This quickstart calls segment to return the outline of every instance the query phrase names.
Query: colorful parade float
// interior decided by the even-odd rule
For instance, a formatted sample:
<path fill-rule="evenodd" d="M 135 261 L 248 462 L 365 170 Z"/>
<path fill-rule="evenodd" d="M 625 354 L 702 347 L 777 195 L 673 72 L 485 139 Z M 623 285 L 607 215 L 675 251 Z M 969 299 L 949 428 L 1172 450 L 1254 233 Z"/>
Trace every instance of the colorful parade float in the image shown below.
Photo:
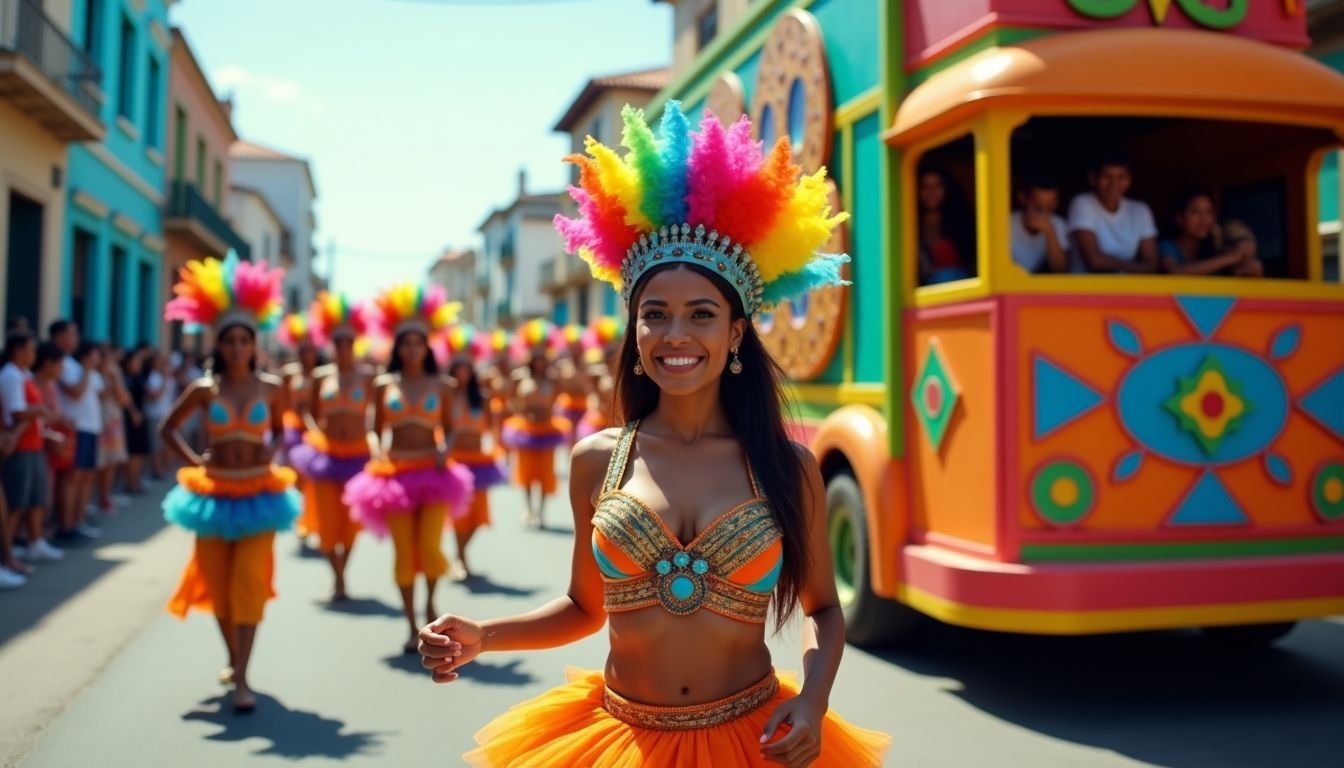
<path fill-rule="evenodd" d="M 902 638 L 926 615 L 957 625 L 1027 633 L 1076 634 L 1197 626 L 1226 639 L 1259 644 L 1279 638 L 1299 619 L 1344 613 L 1344 285 L 1324 258 L 1318 229 L 1319 171 L 1344 131 L 1344 77 L 1308 57 L 1305 0 L 762 0 L 700 53 L 655 102 L 679 98 L 690 115 L 708 106 L 726 122 L 749 113 L 766 141 L 789 135 L 802 170 L 830 169 L 834 206 L 854 217 L 830 246 L 851 254 L 852 285 L 797 297 L 760 321 L 760 331 L 788 374 L 804 434 L 820 461 L 828 486 L 829 532 L 851 640 L 870 644 Z M 1015 182 L 1044 164 L 1059 173 L 1061 208 L 1086 185 L 1089 156 L 1107 145 L 1132 158 L 1133 196 L 1149 202 L 1161 225 L 1179 190 L 1194 182 L 1210 190 L 1223 216 L 1239 218 L 1255 232 L 1265 277 L 1027 273 L 1011 259 L 1009 230 Z M 920 286 L 917 267 L 918 169 L 936 162 L 966 191 L 975 266 L 962 280 Z"/>

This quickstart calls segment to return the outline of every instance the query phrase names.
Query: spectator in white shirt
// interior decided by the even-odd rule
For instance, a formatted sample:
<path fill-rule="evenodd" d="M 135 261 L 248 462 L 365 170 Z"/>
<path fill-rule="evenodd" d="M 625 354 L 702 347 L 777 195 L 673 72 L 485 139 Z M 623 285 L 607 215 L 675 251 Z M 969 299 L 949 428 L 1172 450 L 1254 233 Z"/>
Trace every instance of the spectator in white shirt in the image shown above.
<path fill-rule="evenodd" d="M 1064 220 L 1055 213 L 1058 207 L 1058 185 L 1054 180 L 1041 175 L 1028 175 L 1014 195 L 1019 208 L 1011 215 L 1010 226 L 1011 255 L 1015 263 L 1030 273 L 1049 272 L 1060 273 L 1069 271 L 1069 260 L 1067 251 L 1068 229 Z"/>
<path fill-rule="evenodd" d="M 85 517 L 97 464 L 98 444 L 102 426 L 101 394 L 104 386 L 98 368 L 100 363 L 98 346 L 89 342 L 79 343 L 78 328 L 67 320 L 53 323 L 52 340 L 67 351 L 58 383 L 63 413 L 76 429 L 74 463 L 68 482 L 63 483 L 62 531 L 56 536 L 59 544 L 76 545 L 98 537 L 101 532 L 86 522 Z M 64 321 L 64 327 L 55 327 Z"/>
<path fill-rule="evenodd" d="M 1086 267 L 1093 272 L 1152 273 L 1158 269 L 1157 230 L 1151 210 L 1144 202 L 1124 197 L 1132 184 L 1131 164 L 1128 159 L 1115 153 L 1101 155 L 1089 174 L 1089 182 L 1094 190 L 1074 197 L 1069 209 L 1068 224 L 1076 253 Z"/>

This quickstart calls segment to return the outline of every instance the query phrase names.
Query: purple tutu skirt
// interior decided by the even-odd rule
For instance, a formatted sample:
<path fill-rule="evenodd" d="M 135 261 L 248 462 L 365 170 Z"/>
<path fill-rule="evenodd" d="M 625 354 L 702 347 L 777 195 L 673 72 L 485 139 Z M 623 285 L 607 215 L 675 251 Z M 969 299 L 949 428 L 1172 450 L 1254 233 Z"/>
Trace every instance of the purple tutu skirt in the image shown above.
<path fill-rule="evenodd" d="M 566 444 L 569 425 L 567 421 L 557 418 L 550 424 L 535 425 L 522 419 L 512 418 L 503 423 L 500 440 L 505 447 L 511 450 L 550 450 Z"/>
<path fill-rule="evenodd" d="M 289 427 L 284 427 L 282 435 L 282 443 L 285 448 L 292 449 L 303 443 L 303 430 Z"/>
<path fill-rule="evenodd" d="M 301 443 L 290 450 L 289 455 L 290 464 L 299 474 L 307 479 L 334 482 L 344 484 L 364 469 L 369 457 L 336 458 L 305 442 Z"/>
<path fill-rule="evenodd" d="M 459 518 L 467 514 L 474 489 L 473 475 L 465 466 L 451 462 L 446 471 L 435 467 L 404 470 L 389 474 L 381 471 L 371 471 L 368 466 L 350 479 L 345 485 L 342 500 L 350 508 L 352 518 L 380 538 L 388 536 L 388 518 L 394 515 L 405 514 L 424 505 L 441 503 L 448 505 L 450 517 Z"/>
<path fill-rule="evenodd" d="M 497 462 L 492 462 L 478 464 L 466 463 L 460 464 L 472 474 L 474 481 L 474 491 L 479 492 L 506 482 L 507 476 L 503 468 Z"/>

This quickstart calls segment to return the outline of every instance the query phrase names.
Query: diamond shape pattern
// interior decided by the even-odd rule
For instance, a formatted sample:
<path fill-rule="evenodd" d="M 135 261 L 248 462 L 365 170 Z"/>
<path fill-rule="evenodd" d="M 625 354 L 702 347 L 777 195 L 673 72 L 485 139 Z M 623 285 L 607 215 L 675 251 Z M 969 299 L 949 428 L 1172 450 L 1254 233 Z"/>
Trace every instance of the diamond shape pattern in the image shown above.
<path fill-rule="evenodd" d="M 915 415 L 935 452 L 939 452 L 947 434 L 950 423 L 960 398 L 960 393 L 937 339 L 930 339 L 930 344 L 919 372 L 915 379 L 911 394 Z"/>

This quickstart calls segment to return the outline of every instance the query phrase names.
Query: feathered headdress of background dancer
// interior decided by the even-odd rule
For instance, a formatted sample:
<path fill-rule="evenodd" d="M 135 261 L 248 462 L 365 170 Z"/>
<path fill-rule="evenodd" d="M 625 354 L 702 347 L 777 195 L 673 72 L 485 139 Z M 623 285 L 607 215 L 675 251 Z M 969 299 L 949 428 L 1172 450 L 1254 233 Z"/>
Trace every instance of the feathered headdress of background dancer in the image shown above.
<path fill-rule="evenodd" d="M 593 319 L 584 332 L 583 343 L 586 348 L 604 348 L 612 344 L 619 338 L 623 331 L 623 323 L 619 318 L 611 316 L 600 316 Z"/>
<path fill-rule="evenodd" d="M 566 158 L 580 168 L 579 185 L 569 189 L 579 208 L 580 218 L 555 217 L 555 226 L 565 239 L 568 253 L 576 253 L 589 264 L 595 276 L 614 285 L 628 304 L 634 287 L 647 270 L 666 263 L 693 263 L 721 276 L 735 289 L 748 316 L 783 299 L 825 285 L 840 284 L 845 255 L 816 253 L 847 214 L 831 215 L 825 184 L 825 168 L 806 176 L 793 164 L 788 139 L 781 138 L 766 156 L 751 136 L 751 124 L 745 116 L 727 130 L 707 109 L 697 132 L 692 133 L 678 101 L 669 101 L 665 108 L 657 138 L 641 112 L 627 105 L 622 112 L 624 157 L 589 136 L 586 143 L 586 154 Z"/>
<path fill-rule="evenodd" d="M 269 269 L 266 262 L 243 262 L 231 249 L 222 261 L 213 257 L 189 262 L 179 270 L 179 281 L 172 287 L 176 297 L 165 305 L 165 318 L 170 321 L 179 320 L 184 322 L 184 329 L 193 333 L 209 326 L 217 333 L 233 325 L 243 325 L 255 332 L 272 328 L 282 314 L 281 285 L 284 269 Z"/>
<path fill-rule="evenodd" d="M 524 323 L 512 337 L 510 347 L 513 357 L 520 361 L 529 359 L 539 352 L 548 356 L 554 354 L 557 329 L 555 325 L 545 319 L 537 318 Z"/>
<path fill-rule="evenodd" d="M 310 306 L 307 319 L 310 335 L 314 343 L 319 346 L 325 346 L 339 335 L 357 340 L 368 333 L 368 324 L 364 316 L 362 304 L 352 304 L 344 294 L 329 292 L 320 292 Z"/>
<path fill-rule="evenodd" d="M 281 344 L 290 349 L 297 349 L 301 344 L 313 342 L 308 319 L 303 313 L 287 313 L 281 321 L 277 333 L 277 338 Z"/>
<path fill-rule="evenodd" d="M 442 331 L 456 321 L 461 308 L 461 303 L 447 301 L 443 289 L 435 285 L 428 286 L 403 283 L 386 289 L 373 300 L 370 311 L 371 318 L 378 327 L 379 332 L 394 338 L 405 332 L 417 331 L 428 337 Z"/>

